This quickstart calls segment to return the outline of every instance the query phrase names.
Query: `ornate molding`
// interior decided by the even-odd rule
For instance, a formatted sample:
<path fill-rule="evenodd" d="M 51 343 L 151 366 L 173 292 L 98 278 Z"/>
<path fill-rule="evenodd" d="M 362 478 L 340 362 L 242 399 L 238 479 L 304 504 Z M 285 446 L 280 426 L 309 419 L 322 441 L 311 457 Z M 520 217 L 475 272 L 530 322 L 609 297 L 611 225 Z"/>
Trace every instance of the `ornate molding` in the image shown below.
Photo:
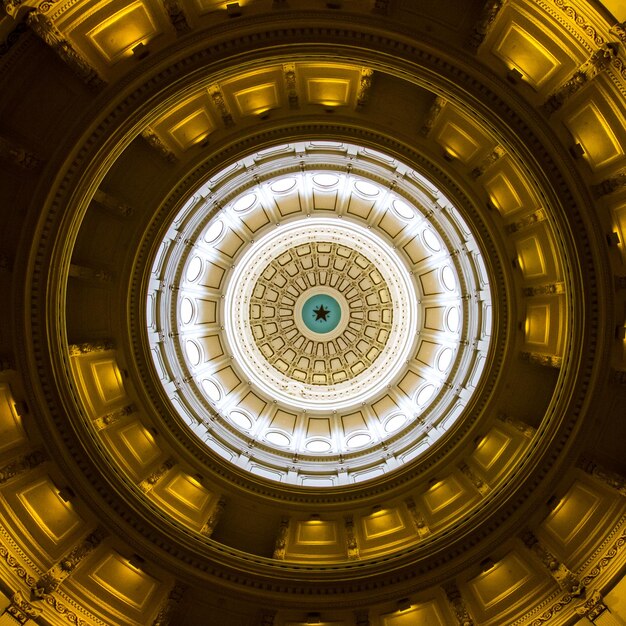
<path fill-rule="evenodd" d="M 218 84 L 214 84 L 209 87 L 209 95 L 210 95 L 214 105 L 221 117 L 225 127 L 229 128 L 234 125 L 234 120 L 221 90 Z"/>
<path fill-rule="evenodd" d="M 299 98 L 297 90 L 296 69 L 295 63 L 288 63 L 282 65 L 284 79 L 287 95 L 290 110 L 291 109 L 299 109 Z"/>
<path fill-rule="evenodd" d="M 48 16 L 40 8 L 30 12 L 26 15 L 26 22 L 31 28 L 46 44 L 50 46 L 61 59 L 88 88 L 96 90 L 105 86 L 105 82 L 91 65 L 75 50 L 71 44 L 56 27 Z"/>
<path fill-rule="evenodd" d="M 533 352 L 523 351 L 520 354 L 521 360 L 538 365 L 557 369 L 561 368 L 563 361 L 563 357 L 559 355 L 553 355 Z"/>
<path fill-rule="evenodd" d="M 31 170 L 40 167 L 42 163 L 41 159 L 40 159 L 31 152 L 3 137 L 0 137 L 0 157 L 25 170 Z"/>
<path fill-rule="evenodd" d="M 169 626 L 174 623 L 175 613 L 182 600 L 187 587 L 177 582 L 173 587 L 162 603 L 158 613 L 151 626 Z"/>
<path fill-rule="evenodd" d="M 464 601 L 459 589 L 454 582 L 443 585 L 443 588 L 448 602 L 457 620 L 458 626 L 473 626 L 474 622 Z"/>
<path fill-rule="evenodd" d="M 501 413 L 496 417 L 501 421 L 512 426 L 526 437 L 531 438 L 535 435 L 536 429 L 530 425 L 522 421 L 517 419 Z"/>
<path fill-rule="evenodd" d="M 146 494 L 151 491 L 166 474 L 170 470 L 176 465 L 176 459 L 170 458 L 165 461 L 160 467 L 155 470 L 146 478 L 139 483 L 139 488 Z"/>
<path fill-rule="evenodd" d="M 227 502 L 224 497 L 220 497 L 215 506 L 211 512 L 209 517 L 203 526 L 200 532 L 205 536 L 210 537 L 213 533 L 222 515 Z"/>
<path fill-rule="evenodd" d="M 29 620 L 38 618 L 42 614 L 42 609 L 34 606 L 26 600 L 21 591 L 17 591 L 12 595 L 10 605 L 6 608 L 4 612 L 12 617 L 20 624 L 26 624 Z"/>
<path fill-rule="evenodd" d="M 490 488 L 488 484 L 483 481 L 465 462 L 462 463 L 457 466 L 461 472 L 474 486 L 482 496 L 486 496 L 490 492 Z"/>
<path fill-rule="evenodd" d="M 171 164 L 175 163 L 177 159 L 175 155 L 158 136 L 152 128 L 147 127 L 141 132 L 141 136 L 151 148 L 157 152 L 165 161 Z"/>
<path fill-rule="evenodd" d="M 609 68 L 617 54 L 617 47 L 613 44 L 603 44 L 600 48 L 593 53 L 589 59 L 576 70 L 572 74 L 569 79 L 556 89 L 547 99 L 543 104 L 542 108 L 546 114 L 550 115 L 562 107 L 567 100 L 600 73 L 605 71 Z"/>
<path fill-rule="evenodd" d="M 134 404 L 124 406 L 120 409 L 110 412 L 94 420 L 93 423 L 97 430 L 103 430 L 127 416 L 132 414 L 137 411 Z"/>
<path fill-rule="evenodd" d="M 585 585 L 562 563 L 546 548 L 529 529 L 521 535 L 521 539 L 528 549 L 534 553 L 548 570 L 550 574 L 555 580 L 561 589 L 575 597 L 584 596 L 585 592 Z"/>
<path fill-rule="evenodd" d="M 108 211 L 113 214 L 124 217 L 131 217 L 135 212 L 134 208 L 110 194 L 100 189 L 97 189 L 93 197 L 93 201 L 94 201 Z"/>
<path fill-rule="evenodd" d="M 57 590 L 66 578 L 71 575 L 75 569 L 102 541 L 107 534 L 103 528 L 98 527 L 88 535 L 66 555 L 41 576 L 31 588 L 31 599 L 41 599 Z"/>
<path fill-rule="evenodd" d="M 502 146 L 499 145 L 494 148 L 492 152 L 483 159 L 470 173 L 473 178 L 476 179 L 483 175 L 487 170 L 497 162 L 505 155 L 506 151 Z"/>
<path fill-rule="evenodd" d="M 0 485 L 20 475 L 30 471 L 43 463 L 47 460 L 47 454 L 42 450 L 35 450 L 25 454 L 11 461 L 7 464 L 0 468 Z"/>
<path fill-rule="evenodd" d="M 344 518 L 346 538 L 346 547 L 348 559 L 353 560 L 361 558 L 354 528 L 354 523 L 353 516 L 349 515 Z"/>
<path fill-rule="evenodd" d="M 163 0 L 164 7 L 166 10 L 171 23 L 174 27 L 178 36 L 183 35 L 191 30 L 191 29 L 184 11 L 181 6 L 179 0 Z"/>
<path fill-rule="evenodd" d="M 529 297 L 552 295 L 560 295 L 565 294 L 565 284 L 561 282 L 557 282 L 536 286 L 523 288 L 522 291 L 523 295 Z"/>
<path fill-rule="evenodd" d="M 624 172 L 603 180 L 599 184 L 592 185 L 592 189 L 595 196 L 597 198 L 611 194 L 626 187 L 626 172 Z"/>
<path fill-rule="evenodd" d="M 626 496 L 626 477 L 606 469 L 595 462 L 583 456 L 576 465 L 586 473 L 614 489 L 624 496 Z"/>
<path fill-rule="evenodd" d="M 514 222 L 507 224 L 505 230 L 507 233 L 512 234 L 546 220 L 547 218 L 546 212 L 542 207 L 532 213 Z"/>
<path fill-rule="evenodd" d="M 602 596 L 598 590 L 594 590 L 590 598 L 588 598 L 584 604 L 580 605 L 575 609 L 577 614 L 582 617 L 586 617 L 589 621 L 593 622 L 603 613 L 609 609 L 604 603 Z"/>
<path fill-rule="evenodd" d="M 478 19 L 474 25 L 469 39 L 467 45 L 472 51 L 476 52 L 487 36 L 490 31 L 493 27 L 497 18 L 503 7 L 507 4 L 508 0 L 487 0 L 484 5 L 481 13 Z"/>
<path fill-rule="evenodd" d="M 374 74 L 374 70 L 370 68 L 364 67 L 361 70 L 359 84 L 356 99 L 356 109 L 359 110 L 365 107 L 365 106 L 369 100 Z"/>
<path fill-rule="evenodd" d="M 430 535 L 431 531 L 426 522 L 424 517 L 420 511 L 418 511 L 416 504 L 413 498 L 409 498 L 404 501 L 406 505 L 414 525 L 420 539 L 424 539 Z"/>
<path fill-rule="evenodd" d="M 433 101 L 430 107 L 419 131 L 421 136 L 428 137 L 438 118 L 443 108 L 446 104 L 447 100 L 440 96 L 436 96 Z"/>
<path fill-rule="evenodd" d="M 288 532 L 290 523 L 290 519 L 284 516 L 281 520 L 279 527 L 272 558 L 280 560 L 284 560 L 285 558 L 288 536 Z"/>
<path fill-rule="evenodd" d="M 99 340 L 95 340 L 78 344 L 69 344 L 68 347 L 69 355 L 73 357 L 96 352 L 105 352 L 114 349 L 114 341 L 110 339 L 103 339 Z"/>

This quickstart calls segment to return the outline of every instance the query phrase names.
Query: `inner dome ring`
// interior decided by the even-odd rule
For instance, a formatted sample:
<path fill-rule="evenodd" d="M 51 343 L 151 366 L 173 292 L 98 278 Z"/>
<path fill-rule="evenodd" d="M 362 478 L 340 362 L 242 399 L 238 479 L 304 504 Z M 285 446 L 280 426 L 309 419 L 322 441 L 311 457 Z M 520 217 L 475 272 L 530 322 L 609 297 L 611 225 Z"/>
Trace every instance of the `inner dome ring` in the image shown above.
<path fill-rule="evenodd" d="M 154 285 L 165 276 L 178 285 L 175 291 L 148 293 L 148 315 L 156 368 L 167 367 L 182 383 L 172 388 L 172 404 L 180 417 L 211 451 L 261 477 L 308 487 L 331 486 L 369 480 L 414 460 L 461 421 L 482 383 L 492 331 L 491 295 L 487 270 L 471 228 L 444 193 L 418 172 L 394 158 L 367 148 L 336 142 L 299 142 L 268 149 L 244 159 L 209 179 L 182 208 L 169 231 L 166 257 L 154 260 Z M 354 247 L 355 233 L 360 233 L 359 254 L 367 252 L 379 264 L 369 242 L 375 239 L 400 269 L 385 276 L 392 285 L 405 279 L 413 305 L 397 316 L 406 332 L 402 341 L 388 342 L 396 350 L 383 378 L 374 375 L 373 383 L 354 390 L 356 377 L 324 405 L 311 397 L 302 399 L 303 382 L 287 378 L 287 386 L 268 391 L 250 371 L 250 354 L 258 350 L 247 318 L 253 286 L 270 261 L 294 246 L 326 241 L 333 229 Z M 236 346 L 233 327 L 248 335 L 244 348 Z M 310 393 L 319 393 L 322 385 L 309 385 Z M 298 231 L 308 233 L 299 240 L 293 238 Z M 251 284 L 242 289 L 241 275 Z M 265 360 L 259 371 L 269 370 Z"/>

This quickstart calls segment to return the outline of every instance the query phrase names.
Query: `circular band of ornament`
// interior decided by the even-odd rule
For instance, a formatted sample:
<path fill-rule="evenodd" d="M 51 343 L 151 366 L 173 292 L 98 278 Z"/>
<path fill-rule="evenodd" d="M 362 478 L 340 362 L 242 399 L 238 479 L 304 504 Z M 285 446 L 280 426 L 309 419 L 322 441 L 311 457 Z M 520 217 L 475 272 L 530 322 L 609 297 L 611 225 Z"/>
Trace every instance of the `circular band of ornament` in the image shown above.
<path fill-rule="evenodd" d="M 250 323 L 257 346 L 272 367 L 289 377 L 316 385 L 328 385 L 352 379 L 369 367 L 381 355 L 392 331 L 393 309 L 389 288 L 378 268 L 364 255 L 348 246 L 334 242 L 320 241 L 307 243 L 288 249 L 273 260 L 262 273 L 254 288 L 250 308 Z"/>
<path fill-rule="evenodd" d="M 225 330 L 231 349 L 251 382 L 279 401 L 294 407 L 324 410 L 354 406 L 372 397 L 392 381 L 408 357 L 415 340 L 413 331 L 418 325 L 418 311 L 415 287 L 401 259 L 386 242 L 373 232 L 351 221 L 320 217 L 290 222 L 265 235 L 244 255 L 231 276 L 225 293 L 225 310 L 233 312 L 225 320 Z M 342 334 L 328 341 L 306 337 L 295 323 L 297 299 L 308 294 L 308 289 L 327 285 L 334 290 L 326 292 L 331 295 L 339 293 L 347 301 L 350 314 Z M 308 274 L 297 276 L 301 270 L 293 260 L 299 249 L 315 250 L 316 266 L 311 266 Z M 349 341 L 332 355 L 327 348 L 343 338 Z M 345 261 L 327 269 L 319 264 L 341 259 Z M 287 290 L 300 279 L 300 290 Z M 281 297 L 287 295 L 286 305 L 281 313 Z M 290 345 L 300 351 L 285 355 Z M 307 282 L 307 276 L 312 280 L 325 282 L 320 285 Z"/>

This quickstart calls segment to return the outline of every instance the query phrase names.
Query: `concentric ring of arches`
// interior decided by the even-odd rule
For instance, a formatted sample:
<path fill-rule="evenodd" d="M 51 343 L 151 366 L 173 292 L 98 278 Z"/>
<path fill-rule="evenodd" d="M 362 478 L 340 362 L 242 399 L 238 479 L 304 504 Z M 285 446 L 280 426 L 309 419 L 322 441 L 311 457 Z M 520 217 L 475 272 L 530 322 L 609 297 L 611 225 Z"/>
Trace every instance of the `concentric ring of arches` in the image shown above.
<path fill-rule="evenodd" d="M 330 486 L 363 481 L 388 472 L 421 454 L 462 416 L 485 367 L 491 332 L 491 304 L 487 273 L 477 243 L 458 210 L 422 176 L 390 156 L 339 142 L 314 142 L 280 146 L 241 161 L 202 186 L 180 211 L 153 267 L 154 290 L 149 295 L 148 306 L 155 366 L 173 370 L 182 383 L 173 390 L 173 402 L 184 421 L 215 451 L 228 460 L 241 463 L 241 449 L 246 451 L 245 467 L 255 475 L 306 486 Z M 362 249 L 368 237 L 376 239 L 394 261 L 386 261 L 384 253 L 371 260 L 387 264 L 387 281 L 393 282 L 401 267 L 410 286 L 409 311 L 406 333 L 390 341 L 393 367 L 389 372 L 365 369 L 360 386 L 347 383 L 330 405 L 318 404 L 314 394 L 304 403 L 264 384 L 261 365 L 250 369 L 248 355 L 237 347 L 230 312 L 249 310 L 249 305 L 230 296 L 243 293 L 239 287 L 240 275 L 252 272 L 244 259 L 253 259 L 264 270 L 267 259 L 282 253 L 289 245 L 274 234 L 283 228 L 315 240 L 312 220 L 330 231 L 335 223 L 338 241 L 350 241 L 345 232 L 362 233 Z M 177 290 L 165 293 L 157 287 L 170 276 L 180 276 Z M 249 166 L 250 162 L 262 163 L 263 171 Z M 269 253 L 258 247 L 266 239 Z M 172 333 L 178 341 L 161 340 Z M 294 167 L 294 152 L 298 152 L 298 167 Z"/>

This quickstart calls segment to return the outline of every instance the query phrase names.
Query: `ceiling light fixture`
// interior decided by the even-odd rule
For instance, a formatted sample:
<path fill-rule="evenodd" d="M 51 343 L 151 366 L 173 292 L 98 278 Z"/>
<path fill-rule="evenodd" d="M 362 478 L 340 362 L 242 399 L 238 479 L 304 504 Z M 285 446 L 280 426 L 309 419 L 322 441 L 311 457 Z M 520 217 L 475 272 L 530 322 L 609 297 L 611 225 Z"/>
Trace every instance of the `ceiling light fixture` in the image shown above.
<path fill-rule="evenodd" d="M 242 10 L 240 4 L 236 2 L 226 4 L 226 9 L 228 17 L 232 18 L 242 16 Z"/>

